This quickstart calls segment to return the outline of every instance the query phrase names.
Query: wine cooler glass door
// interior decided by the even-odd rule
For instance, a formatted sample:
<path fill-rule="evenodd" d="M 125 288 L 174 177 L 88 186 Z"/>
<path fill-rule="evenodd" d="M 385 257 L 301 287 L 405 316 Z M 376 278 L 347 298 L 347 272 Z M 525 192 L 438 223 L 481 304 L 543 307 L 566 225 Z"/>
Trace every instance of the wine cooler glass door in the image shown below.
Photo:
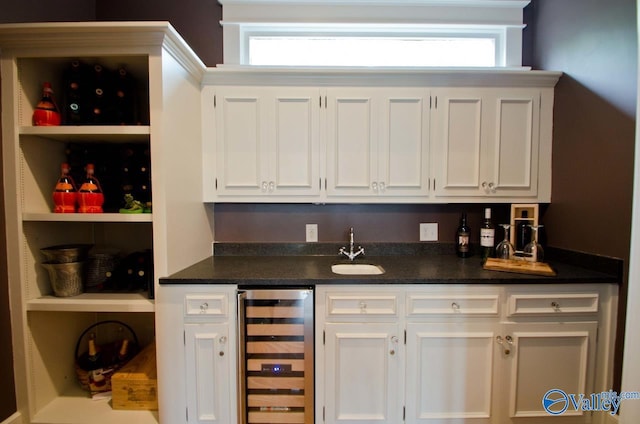
<path fill-rule="evenodd" d="M 313 359 L 314 344 L 313 339 L 313 291 L 309 289 L 283 289 L 279 290 L 242 290 L 238 291 L 239 337 L 239 415 L 243 424 L 262 423 L 313 423 L 314 416 L 313 405 L 314 370 Z"/>

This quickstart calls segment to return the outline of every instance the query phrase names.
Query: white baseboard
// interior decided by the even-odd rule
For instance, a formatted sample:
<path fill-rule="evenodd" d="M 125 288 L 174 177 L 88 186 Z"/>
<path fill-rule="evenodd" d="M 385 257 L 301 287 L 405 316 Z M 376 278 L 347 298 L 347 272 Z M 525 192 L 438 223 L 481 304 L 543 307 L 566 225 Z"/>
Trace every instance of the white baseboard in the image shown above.
<path fill-rule="evenodd" d="M 23 423 L 21 413 L 17 412 L 12 415 L 2 422 L 0 424 L 21 424 Z"/>

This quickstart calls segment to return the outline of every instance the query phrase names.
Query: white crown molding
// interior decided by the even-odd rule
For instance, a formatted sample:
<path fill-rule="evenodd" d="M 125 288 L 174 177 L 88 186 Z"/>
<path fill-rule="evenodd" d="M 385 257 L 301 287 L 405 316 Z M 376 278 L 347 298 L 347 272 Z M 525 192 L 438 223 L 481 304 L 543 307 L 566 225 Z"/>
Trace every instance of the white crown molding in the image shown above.
<path fill-rule="evenodd" d="M 489 87 L 507 86 L 512 87 L 554 87 L 563 72 L 549 71 L 533 71 L 528 68 L 479 68 L 475 69 L 441 68 L 421 68 L 417 69 L 403 68 L 376 69 L 366 68 L 286 68 L 219 65 L 214 68 L 208 68 L 203 78 L 203 85 L 244 85 L 267 86 L 375 86 L 444 87 L 448 86 Z"/>
<path fill-rule="evenodd" d="M 72 49 L 76 51 L 83 49 L 101 51 L 107 46 L 121 53 L 125 51 L 145 52 L 149 54 L 157 53 L 161 47 L 170 54 L 189 72 L 196 78 L 200 80 L 206 68 L 204 64 L 177 32 L 168 22 L 150 22 L 72 22 L 9 24 L 0 24 L 0 50 L 20 50 L 22 55 L 26 55 L 37 45 L 38 55 L 42 55 L 49 48 L 52 52 Z"/>

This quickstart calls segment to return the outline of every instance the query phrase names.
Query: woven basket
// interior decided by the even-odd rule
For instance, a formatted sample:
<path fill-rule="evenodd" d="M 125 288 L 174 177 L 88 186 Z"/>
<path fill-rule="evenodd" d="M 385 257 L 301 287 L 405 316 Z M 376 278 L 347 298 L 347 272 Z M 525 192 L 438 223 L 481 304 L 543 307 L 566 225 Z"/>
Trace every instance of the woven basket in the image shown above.
<path fill-rule="evenodd" d="M 114 320 L 108 320 L 95 323 L 87 328 L 80 336 L 76 344 L 74 365 L 78 381 L 83 389 L 92 393 L 106 392 L 111 390 L 111 376 L 119 369 L 127 363 L 118 360 L 118 354 L 123 339 L 129 339 L 129 352 L 128 357 L 131 358 L 137 353 L 139 346 L 137 336 L 131 327 L 122 322 Z M 98 387 L 91 385 L 90 377 L 91 371 L 84 369 L 81 365 L 88 356 L 88 345 L 91 334 L 95 335 L 95 341 L 104 362 L 104 367 L 101 374 L 104 378 L 104 383 Z"/>

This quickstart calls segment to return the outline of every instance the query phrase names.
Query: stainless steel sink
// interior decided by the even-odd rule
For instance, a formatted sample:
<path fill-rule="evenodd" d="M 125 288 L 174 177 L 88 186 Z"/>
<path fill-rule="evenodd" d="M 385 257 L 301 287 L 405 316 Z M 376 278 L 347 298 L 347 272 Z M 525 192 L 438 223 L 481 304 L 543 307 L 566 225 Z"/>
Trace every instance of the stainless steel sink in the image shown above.
<path fill-rule="evenodd" d="M 379 275 L 384 273 L 386 271 L 380 266 L 371 264 L 353 263 L 343 263 L 339 264 L 335 264 L 331 266 L 332 273 L 343 275 Z"/>

